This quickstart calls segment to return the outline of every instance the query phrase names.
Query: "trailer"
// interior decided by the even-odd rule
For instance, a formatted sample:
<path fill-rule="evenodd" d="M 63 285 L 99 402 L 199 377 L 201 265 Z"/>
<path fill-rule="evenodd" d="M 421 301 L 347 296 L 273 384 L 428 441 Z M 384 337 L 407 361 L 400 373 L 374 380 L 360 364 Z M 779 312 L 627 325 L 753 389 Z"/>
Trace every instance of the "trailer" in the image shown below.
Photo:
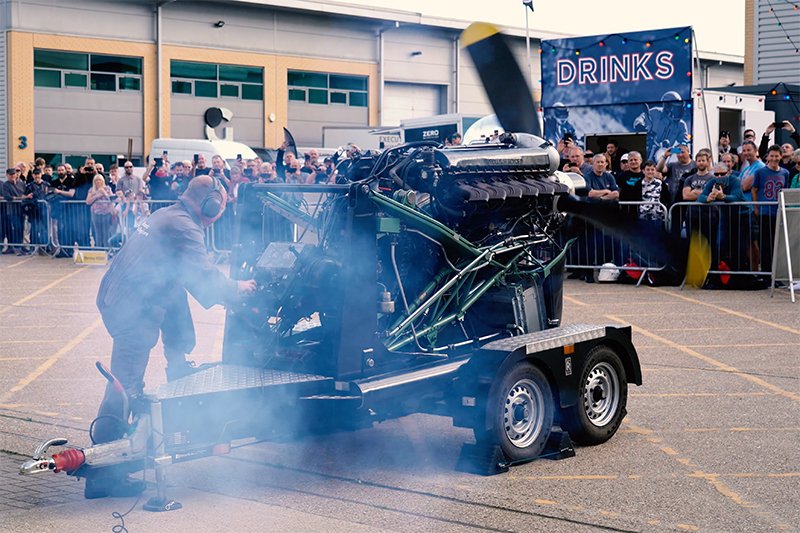
<path fill-rule="evenodd" d="M 367 428 L 379 422 L 421 412 L 450 417 L 455 425 L 473 430 L 474 442 L 464 443 L 458 468 L 489 475 L 543 456 L 566 457 L 574 454 L 572 443 L 598 445 L 613 437 L 626 414 L 628 384 L 642 384 L 641 368 L 628 326 L 561 323 L 563 270 L 567 246 L 553 237 L 566 220 L 575 182 L 557 170 L 558 152 L 540 139 L 520 133 L 477 146 L 444 149 L 434 142 L 411 143 L 348 161 L 344 183 L 328 185 L 249 184 L 240 189 L 231 277 L 257 280 L 257 293 L 227 311 L 222 362 L 126 401 L 117 439 L 110 442 L 70 447 L 51 455 L 49 448 L 69 446 L 64 438 L 45 441 L 21 467 L 21 473 L 62 472 L 87 479 L 85 495 L 90 498 L 109 494 L 102 480 L 153 467 L 158 493 L 144 507 L 158 512 L 179 507 L 166 493 L 166 468 L 184 461 L 228 452 L 237 438 L 288 438 Z M 114 376 L 98 362 L 98 370 L 124 395 Z M 315 193 L 318 204 L 305 205 L 302 193 Z"/>

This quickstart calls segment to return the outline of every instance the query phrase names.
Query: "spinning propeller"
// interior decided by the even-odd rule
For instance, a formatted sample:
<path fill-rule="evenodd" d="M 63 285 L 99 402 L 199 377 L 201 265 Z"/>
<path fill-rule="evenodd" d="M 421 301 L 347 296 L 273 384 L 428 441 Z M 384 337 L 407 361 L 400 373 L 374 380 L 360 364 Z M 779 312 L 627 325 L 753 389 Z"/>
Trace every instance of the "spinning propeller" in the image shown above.
<path fill-rule="evenodd" d="M 470 25 L 461 35 L 462 46 L 468 51 L 476 68 L 499 123 L 506 132 L 530 133 L 538 137 L 542 136 L 529 86 L 512 53 L 505 37 L 494 25 L 477 22 Z M 681 271 L 687 263 L 687 255 L 695 258 L 709 255 L 700 239 L 692 239 L 690 253 L 685 241 L 665 230 L 662 224 L 640 219 L 635 210 L 627 210 L 613 202 L 564 195 L 558 200 L 557 209 L 585 220 L 643 251 L 660 263 Z M 687 281 L 702 283 L 708 271 L 708 262 L 704 260 L 693 260 L 687 266 Z"/>

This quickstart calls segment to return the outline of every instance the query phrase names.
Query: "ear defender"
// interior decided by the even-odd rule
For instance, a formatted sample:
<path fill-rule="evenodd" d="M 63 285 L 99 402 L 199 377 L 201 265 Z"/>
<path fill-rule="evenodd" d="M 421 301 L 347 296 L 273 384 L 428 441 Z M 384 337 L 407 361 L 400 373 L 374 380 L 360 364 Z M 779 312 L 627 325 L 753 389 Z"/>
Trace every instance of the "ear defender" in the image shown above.
<path fill-rule="evenodd" d="M 214 221 L 223 213 L 225 206 L 225 196 L 222 187 L 218 178 L 214 177 L 213 179 L 213 188 L 202 201 L 199 206 L 200 213 L 202 217 Z"/>

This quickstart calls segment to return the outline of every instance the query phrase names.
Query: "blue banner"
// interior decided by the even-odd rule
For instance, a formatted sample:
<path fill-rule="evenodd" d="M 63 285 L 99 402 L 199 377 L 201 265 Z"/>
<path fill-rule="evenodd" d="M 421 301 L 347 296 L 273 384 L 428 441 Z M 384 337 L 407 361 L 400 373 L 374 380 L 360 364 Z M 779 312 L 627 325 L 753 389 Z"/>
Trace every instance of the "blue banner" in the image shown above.
<path fill-rule="evenodd" d="M 690 145 L 692 129 L 692 78 L 691 27 L 543 41 L 541 46 L 542 100 L 546 138 L 555 144 L 566 135 L 572 136 L 578 146 L 585 147 L 585 135 L 646 133 L 646 159 L 656 159 L 663 151 L 681 144 Z"/>
<path fill-rule="evenodd" d="M 690 100 L 692 83 L 691 27 L 685 27 L 601 36 L 595 36 L 541 41 L 542 107 L 600 105 L 657 102 L 666 95 L 677 100 Z"/>

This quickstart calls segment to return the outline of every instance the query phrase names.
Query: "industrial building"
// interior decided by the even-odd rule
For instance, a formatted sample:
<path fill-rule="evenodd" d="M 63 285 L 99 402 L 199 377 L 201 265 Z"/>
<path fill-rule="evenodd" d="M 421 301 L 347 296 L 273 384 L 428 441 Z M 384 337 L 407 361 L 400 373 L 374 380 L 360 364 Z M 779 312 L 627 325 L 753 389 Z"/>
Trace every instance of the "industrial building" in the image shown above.
<path fill-rule="evenodd" d="M 125 0 L 8 0 L 0 2 L 0 167 L 41 156 L 51 162 L 79 163 L 89 154 L 106 163 L 129 151 L 136 161 L 143 162 L 152 139 L 159 137 L 206 138 L 205 111 L 217 107 L 231 112 L 212 134 L 223 137 L 226 126 L 234 139 L 255 147 L 276 147 L 282 139 L 282 127 L 289 127 L 300 145 L 320 146 L 323 126 L 395 126 L 404 119 L 447 113 L 478 117 L 490 113 L 490 107 L 468 55 L 459 48 L 459 35 L 469 22 L 434 18 L 399 10 L 376 9 L 334 2 L 235 0 L 220 2 Z M 708 87 L 743 84 L 743 57 L 701 52 L 702 63 L 696 75 Z M 539 41 L 569 35 L 535 28 L 530 31 L 533 98 L 539 99 Z M 520 64 L 527 65 L 525 29 L 507 28 Z"/>

